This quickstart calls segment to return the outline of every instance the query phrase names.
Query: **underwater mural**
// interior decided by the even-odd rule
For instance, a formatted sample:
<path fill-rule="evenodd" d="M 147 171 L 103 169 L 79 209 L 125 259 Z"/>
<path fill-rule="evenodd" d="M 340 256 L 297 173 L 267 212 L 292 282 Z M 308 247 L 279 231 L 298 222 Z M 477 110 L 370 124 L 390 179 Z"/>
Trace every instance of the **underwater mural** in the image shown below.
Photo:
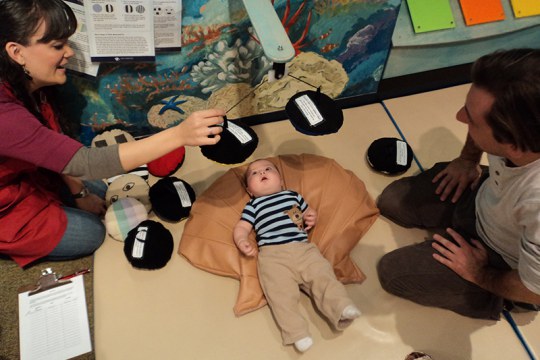
<path fill-rule="evenodd" d="M 191 0 L 183 2 L 182 35 L 182 48 L 180 52 L 158 53 L 154 63 L 101 64 L 98 77 L 89 78 L 71 74 L 63 92 L 69 116 L 80 120 L 80 140 L 88 145 L 96 134 L 108 128 L 121 126 L 134 136 L 146 135 L 179 123 L 194 111 L 212 107 L 220 107 L 228 111 L 226 116 L 231 119 L 243 118 L 283 110 L 288 100 L 298 92 L 320 87 L 321 91 L 332 98 L 348 98 L 377 92 L 391 44 L 391 40 L 401 0 L 271 0 L 294 47 L 296 55 L 287 65 L 288 76 L 276 81 L 268 82 L 268 71 L 273 66 L 265 57 L 241 0 Z"/>

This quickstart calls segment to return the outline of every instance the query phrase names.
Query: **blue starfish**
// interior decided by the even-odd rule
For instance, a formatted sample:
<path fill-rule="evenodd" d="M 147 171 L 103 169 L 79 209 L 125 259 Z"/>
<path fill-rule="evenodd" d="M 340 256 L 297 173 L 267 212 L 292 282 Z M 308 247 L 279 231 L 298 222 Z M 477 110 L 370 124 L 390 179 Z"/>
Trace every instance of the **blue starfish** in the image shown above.
<path fill-rule="evenodd" d="M 160 103 L 165 105 L 159 110 L 159 115 L 161 115 L 166 111 L 170 109 L 178 112 L 181 114 L 185 114 L 185 112 L 180 108 L 176 105 L 184 104 L 183 103 L 187 102 L 187 100 L 182 100 L 176 101 L 176 99 L 180 96 L 178 95 L 177 95 L 168 100 L 161 100 Z"/>

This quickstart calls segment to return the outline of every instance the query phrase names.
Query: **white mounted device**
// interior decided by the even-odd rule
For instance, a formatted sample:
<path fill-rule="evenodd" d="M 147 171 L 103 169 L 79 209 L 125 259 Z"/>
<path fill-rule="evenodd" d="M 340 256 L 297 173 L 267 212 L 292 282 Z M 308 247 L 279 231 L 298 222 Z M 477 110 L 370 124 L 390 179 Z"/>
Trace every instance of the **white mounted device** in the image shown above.
<path fill-rule="evenodd" d="M 280 79 L 286 74 L 286 63 L 290 61 L 295 55 L 295 50 L 272 4 L 269 0 L 243 0 L 244 5 L 265 55 L 273 64 L 273 69 L 269 71 L 269 80 Z"/>

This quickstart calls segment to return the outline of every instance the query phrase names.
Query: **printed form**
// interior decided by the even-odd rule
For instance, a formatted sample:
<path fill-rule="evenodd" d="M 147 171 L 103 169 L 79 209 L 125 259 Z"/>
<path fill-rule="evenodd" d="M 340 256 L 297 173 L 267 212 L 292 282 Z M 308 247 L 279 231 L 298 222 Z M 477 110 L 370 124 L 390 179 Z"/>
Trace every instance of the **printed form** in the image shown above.
<path fill-rule="evenodd" d="M 48 360 L 71 358 L 92 351 L 83 276 L 72 277 L 71 282 L 34 294 L 24 292 L 19 294 L 19 328 L 21 360 L 38 359 Z"/>

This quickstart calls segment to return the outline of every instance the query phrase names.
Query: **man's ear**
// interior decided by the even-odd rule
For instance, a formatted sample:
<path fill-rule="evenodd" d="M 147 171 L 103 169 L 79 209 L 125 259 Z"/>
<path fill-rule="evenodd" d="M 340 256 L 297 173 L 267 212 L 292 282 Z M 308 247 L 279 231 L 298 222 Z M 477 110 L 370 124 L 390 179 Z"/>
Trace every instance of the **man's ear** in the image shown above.
<path fill-rule="evenodd" d="M 515 163 L 520 163 L 520 159 L 524 158 L 527 154 L 527 153 L 518 148 L 516 145 L 512 144 L 505 144 L 506 148 L 506 158 L 510 160 Z"/>
<path fill-rule="evenodd" d="M 18 43 L 14 42 L 7 42 L 5 46 L 5 49 L 9 57 L 14 61 L 21 65 L 24 65 L 24 58 L 22 54 L 22 47 L 23 46 Z"/>

